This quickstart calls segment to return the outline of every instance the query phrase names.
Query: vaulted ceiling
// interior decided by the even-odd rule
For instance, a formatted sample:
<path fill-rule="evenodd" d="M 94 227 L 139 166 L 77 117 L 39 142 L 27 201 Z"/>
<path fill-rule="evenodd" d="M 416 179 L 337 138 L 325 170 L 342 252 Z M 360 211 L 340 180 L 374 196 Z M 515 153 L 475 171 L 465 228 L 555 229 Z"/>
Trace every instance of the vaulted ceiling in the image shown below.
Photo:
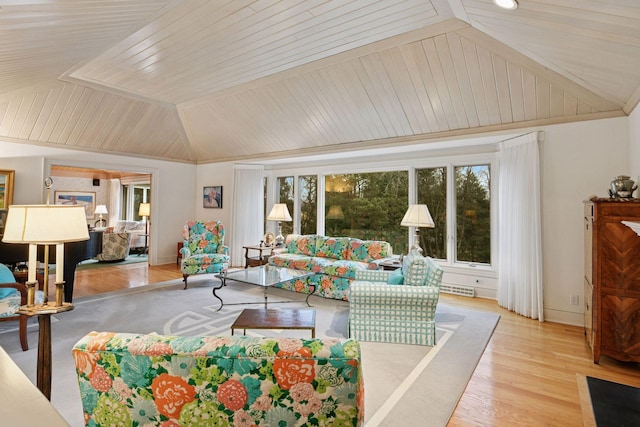
<path fill-rule="evenodd" d="M 0 140 L 196 163 L 262 158 L 421 143 L 459 136 L 549 124 L 628 115 L 640 98 L 640 0 L 519 0 L 520 7 L 512 12 L 500 9 L 487 0 L 0 0 Z"/>

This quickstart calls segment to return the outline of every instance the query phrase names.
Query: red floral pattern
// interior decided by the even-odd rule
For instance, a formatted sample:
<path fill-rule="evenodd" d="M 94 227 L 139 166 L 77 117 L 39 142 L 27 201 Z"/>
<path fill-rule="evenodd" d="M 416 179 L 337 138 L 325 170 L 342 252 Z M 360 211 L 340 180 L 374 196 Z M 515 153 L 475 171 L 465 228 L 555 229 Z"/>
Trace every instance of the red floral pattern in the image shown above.
<path fill-rule="evenodd" d="M 181 377 L 170 375 L 165 373 L 158 376 L 152 381 L 152 389 L 154 398 L 159 412 L 164 415 L 170 418 L 174 417 L 179 414 L 183 406 L 188 402 L 193 401 L 196 393 L 194 387 L 190 385 Z"/>

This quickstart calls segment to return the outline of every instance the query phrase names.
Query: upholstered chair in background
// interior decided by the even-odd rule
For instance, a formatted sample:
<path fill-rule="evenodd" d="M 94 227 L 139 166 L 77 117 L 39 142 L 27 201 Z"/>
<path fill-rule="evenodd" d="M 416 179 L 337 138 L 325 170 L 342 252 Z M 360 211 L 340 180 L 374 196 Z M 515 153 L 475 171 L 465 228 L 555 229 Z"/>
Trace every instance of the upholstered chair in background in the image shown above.
<path fill-rule="evenodd" d="M 351 338 L 362 341 L 388 342 L 431 346 L 435 345 L 435 316 L 443 270 L 432 259 L 414 254 L 405 256 L 402 269 L 394 271 L 372 270 L 358 271 L 349 289 L 349 334 Z"/>
<path fill-rule="evenodd" d="M 132 233 L 124 232 L 122 233 L 104 233 L 102 239 L 102 251 L 95 257 L 100 261 L 120 261 L 126 259 L 130 252 L 130 245 L 132 237 Z"/>
<path fill-rule="evenodd" d="M 214 220 L 212 221 L 190 221 L 185 224 L 183 228 L 183 246 L 180 250 L 182 255 L 181 268 L 185 285 L 183 289 L 187 289 L 187 279 L 189 275 L 201 274 L 218 273 L 227 270 L 229 265 L 229 247 L 224 245 L 224 236 L 225 234 L 223 224 L 219 221 Z"/>
<path fill-rule="evenodd" d="M 16 282 L 14 275 L 6 265 L 0 263 L 0 321 L 19 321 L 19 334 L 21 346 L 23 351 L 28 351 L 27 326 L 28 317 L 17 313 L 20 306 L 27 304 L 27 289 L 24 284 Z M 35 299 L 35 303 L 42 303 L 44 299 L 44 293 L 40 290 L 36 290 Z M 42 280 L 39 280 L 40 286 L 42 285 Z"/>

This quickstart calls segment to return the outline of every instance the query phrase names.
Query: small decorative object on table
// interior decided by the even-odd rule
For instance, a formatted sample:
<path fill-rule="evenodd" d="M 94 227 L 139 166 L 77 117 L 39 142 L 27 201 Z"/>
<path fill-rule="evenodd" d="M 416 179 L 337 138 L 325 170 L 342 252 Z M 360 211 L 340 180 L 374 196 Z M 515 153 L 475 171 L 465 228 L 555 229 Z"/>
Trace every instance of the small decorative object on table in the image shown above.
<path fill-rule="evenodd" d="M 270 246 L 274 243 L 275 239 L 275 237 L 273 233 L 271 232 L 267 232 L 264 236 L 263 241 L 266 246 Z"/>
<path fill-rule="evenodd" d="M 609 194 L 611 198 L 633 198 L 633 193 L 637 188 L 633 180 L 631 180 L 629 176 L 621 175 L 616 177 L 610 184 Z"/>

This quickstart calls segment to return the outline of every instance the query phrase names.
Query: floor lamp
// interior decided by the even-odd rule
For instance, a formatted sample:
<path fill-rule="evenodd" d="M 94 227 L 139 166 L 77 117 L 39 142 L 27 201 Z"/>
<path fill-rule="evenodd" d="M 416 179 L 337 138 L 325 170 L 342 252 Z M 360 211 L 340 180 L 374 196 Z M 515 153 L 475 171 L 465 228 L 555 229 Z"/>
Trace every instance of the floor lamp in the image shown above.
<path fill-rule="evenodd" d="M 146 217 L 145 222 L 145 233 L 148 234 L 148 224 L 149 220 L 148 219 L 150 216 L 150 203 L 141 203 L 140 202 L 138 215 L 141 217 Z"/>
<path fill-rule="evenodd" d="M 419 233 L 419 228 L 422 227 L 434 228 L 435 226 L 433 220 L 426 204 L 416 204 L 414 205 L 410 205 L 401 222 L 401 226 L 415 227 L 414 245 L 412 245 L 409 253 L 416 253 L 421 254 L 423 251 L 420 246 Z"/>
<path fill-rule="evenodd" d="M 282 233 L 282 227 L 280 223 L 282 221 L 293 221 L 290 215 L 286 204 L 281 203 L 279 204 L 274 204 L 273 208 L 267 217 L 267 220 L 277 221 L 278 229 L 278 234 L 275 239 L 276 246 L 283 246 L 285 239 Z"/>

